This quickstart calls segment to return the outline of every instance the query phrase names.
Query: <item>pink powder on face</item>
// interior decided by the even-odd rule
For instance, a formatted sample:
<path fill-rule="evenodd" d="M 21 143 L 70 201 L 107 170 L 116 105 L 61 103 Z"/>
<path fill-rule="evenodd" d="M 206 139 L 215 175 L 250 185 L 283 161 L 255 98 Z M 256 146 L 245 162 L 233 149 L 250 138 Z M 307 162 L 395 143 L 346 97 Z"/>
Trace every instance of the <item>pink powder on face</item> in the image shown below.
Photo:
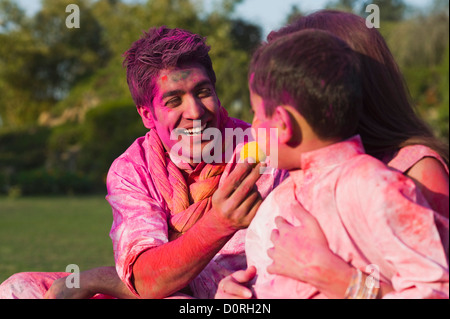
<path fill-rule="evenodd" d="M 324 88 L 326 84 L 324 80 L 321 80 L 321 87 Z"/>

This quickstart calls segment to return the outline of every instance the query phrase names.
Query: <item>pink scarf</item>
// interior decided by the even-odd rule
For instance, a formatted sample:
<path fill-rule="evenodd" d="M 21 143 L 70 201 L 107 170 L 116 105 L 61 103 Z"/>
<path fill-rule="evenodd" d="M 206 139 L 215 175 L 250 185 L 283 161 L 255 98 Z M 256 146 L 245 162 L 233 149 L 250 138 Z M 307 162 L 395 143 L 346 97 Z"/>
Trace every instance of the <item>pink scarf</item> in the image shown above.
<path fill-rule="evenodd" d="M 185 232 L 197 222 L 211 207 L 211 197 L 218 187 L 220 178 L 225 168 L 226 164 L 208 164 L 203 162 L 198 165 L 189 177 L 189 183 L 187 183 L 181 171 L 169 158 L 155 129 L 150 129 L 150 143 L 152 151 L 148 153 L 152 165 L 149 166 L 149 173 L 153 177 L 157 188 L 163 196 L 171 213 L 169 224 L 169 239 L 173 240 Z M 221 106 L 221 121 L 222 125 L 230 123 L 226 110 Z"/>

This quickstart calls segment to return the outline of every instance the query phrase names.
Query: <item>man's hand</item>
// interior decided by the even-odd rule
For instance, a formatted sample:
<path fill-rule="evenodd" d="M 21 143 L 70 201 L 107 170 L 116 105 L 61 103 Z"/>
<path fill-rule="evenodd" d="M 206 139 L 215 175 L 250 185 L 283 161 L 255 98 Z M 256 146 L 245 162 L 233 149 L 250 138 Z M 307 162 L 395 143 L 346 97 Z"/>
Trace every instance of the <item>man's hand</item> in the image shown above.
<path fill-rule="evenodd" d="M 94 296 L 95 294 L 85 287 L 80 285 L 80 288 L 67 288 L 66 281 L 67 277 L 63 277 L 54 281 L 52 285 L 49 289 L 44 296 L 45 299 L 88 299 Z"/>
<path fill-rule="evenodd" d="M 260 163 L 255 167 L 247 163 L 237 164 L 233 172 L 225 179 L 223 184 L 217 189 L 212 197 L 212 208 L 184 234 L 176 239 L 160 246 L 149 249 L 142 253 L 136 260 L 133 267 L 134 284 L 141 298 L 164 298 L 187 286 L 206 266 L 238 230 L 248 227 L 262 201 L 261 197 L 255 185 L 260 176 Z"/>
<path fill-rule="evenodd" d="M 247 228 L 255 215 L 262 202 L 262 198 L 256 187 L 256 182 L 260 176 L 261 163 L 256 165 L 245 162 L 236 165 L 236 167 L 230 175 L 225 180 L 223 185 L 219 187 L 212 197 L 212 202 L 213 212 L 218 220 L 218 225 L 223 226 L 229 231 L 234 232 L 240 229 Z"/>
<path fill-rule="evenodd" d="M 103 294 L 121 299 L 132 299 L 137 298 L 134 294 L 130 292 L 126 285 L 122 282 L 117 273 L 115 267 L 100 267 L 87 270 L 80 273 L 80 288 L 68 288 L 66 285 L 66 277 L 55 280 L 43 298 L 50 299 L 88 299 L 93 297 L 98 293 Z"/>
<path fill-rule="evenodd" d="M 241 270 L 234 273 L 222 279 L 216 292 L 215 299 L 248 299 L 252 298 L 252 292 L 250 288 L 245 285 L 255 278 L 256 274 L 256 269 L 253 265 L 246 270 Z"/>

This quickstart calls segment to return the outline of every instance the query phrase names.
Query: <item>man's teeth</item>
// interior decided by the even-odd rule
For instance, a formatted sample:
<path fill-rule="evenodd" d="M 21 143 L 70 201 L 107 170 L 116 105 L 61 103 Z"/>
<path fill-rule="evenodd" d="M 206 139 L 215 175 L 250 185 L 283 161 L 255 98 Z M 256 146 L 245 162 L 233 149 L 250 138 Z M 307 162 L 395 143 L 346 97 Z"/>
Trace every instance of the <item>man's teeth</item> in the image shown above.
<path fill-rule="evenodd" d="M 206 128 L 206 124 L 205 124 L 200 127 L 196 127 L 191 129 L 185 129 L 183 132 L 184 134 L 189 135 L 196 135 L 201 134 L 204 129 Z"/>

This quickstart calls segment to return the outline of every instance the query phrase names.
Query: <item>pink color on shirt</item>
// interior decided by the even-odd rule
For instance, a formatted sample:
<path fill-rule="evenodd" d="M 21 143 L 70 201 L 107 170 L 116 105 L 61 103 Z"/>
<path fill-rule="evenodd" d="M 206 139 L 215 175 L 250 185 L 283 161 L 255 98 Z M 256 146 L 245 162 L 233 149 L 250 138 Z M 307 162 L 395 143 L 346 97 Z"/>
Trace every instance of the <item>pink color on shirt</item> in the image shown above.
<path fill-rule="evenodd" d="M 136 140 L 111 166 L 108 176 L 108 194 L 107 199 L 111 205 L 114 218 L 110 234 L 113 244 L 117 271 L 120 277 L 136 295 L 130 279 L 132 275 L 132 266 L 138 255 L 147 249 L 168 243 L 168 219 L 171 213 L 166 204 L 162 195 L 154 185 L 153 179 L 158 177 L 148 175 L 148 166 L 153 164 L 147 161 L 148 157 L 146 153 L 151 149 L 148 145 L 148 135 Z M 218 284 L 222 278 L 238 270 L 246 268 L 246 260 L 244 252 L 245 229 L 236 233 L 203 270 L 189 285 L 195 298 L 212 298 L 215 294 Z M 54 280 L 70 275 L 71 273 L 57 272 L 25 272 L 14 274 L 0 285 L 0 299 L 42 299 Z M 257 182 L 257 187 L 263 198 L 286 177 L 287 171 L 270 170 L 267 174 L 263 174 Z M 224 178 L 229 175 L 235 166 L 236 156 L 244 144 L 240 144 L 236 148 L 220 179 L 219 185 L 223 183 Z M 229 118 L 227 128 L 241 127 L 244 131 L 250 125 L 234 118 Z M 112 298 L 98 293 L 93 299 Z M 233 147 L 232 141 L 226 141 L 226 147 Z M 237 140 L 234 145 L 244 141 Z"/>
<path fill-rule="evenodd" d="M 368 272 L 366 268 L 371 265 L 378 267 L 381 280 L 392 285 L 395 291 L 385 296 L 385 298 L 448 298 L 449 292 L 448 263 L 435 222 L 435 215 L 413 182 L 397 171 L 388 168 L 381 162 L 365 154 L 359 135 L 346 141 L 301 155 L 302 170 L 292 171 L 289 177 L 266 198 L 247 231 L 246 244 L 247 264 L 256 266 L 258 275 L 254 287 L 257 298 L 326 298 L 314 286 L 293 279 L 267 273 L 266 268 L 273 262 L 267 255 L 267 250 L 274 245 L 270 241 L 271 230 L 275 228 L 275 216 L 281 216 L 297 227 L 300 223 L 291 212 L 294 208 L 293 201 L 297 201 L 317 219 L 329 243 L 331 250 L 349 263 L 364 272 Z"/>
<path fill-rule="evenodd" d="M 153 164 L 147 161 L 148 157 L 146 154 L 149 150 L 147 135 L 136 140 L 112 165 L 108 174 L 107 186 L 108 190 L 107 200 L 111 204 L 114 219 L 110 234 L 113 244 L 116 268 L 120 278 L 126 283 L 130 290 L 136 293 L 131 281 L 133 265 L 139 255 L 147 249 L 159 246 L 168 242 L 168 220 L 171 214 L 162 195 L 155 186 L 152 178 L 158 178 L 148 173 L 148 166 Z M 238 270 L 246 268 L 246 260 L 244 252 L 245 229 L 236 233 L 203 270 L 189 285 L 195 298 L 212 298 L 221 279 Z M 263 174 L 257 183 L 258 190 L 264 198 L 284 177 L 285 172 L 273 170 L 271 174 Z M 232 161 L 228 164 L 220 179 L 219 186 L 223 183 L 225 177 L 228 176 L 234 166 L 235 159 L 242 145 L 236 148 Z M 250 125 L 236 119 L 231 119 L 234 123 L 226 127 L 240 127 L 245 130 Z"/>

